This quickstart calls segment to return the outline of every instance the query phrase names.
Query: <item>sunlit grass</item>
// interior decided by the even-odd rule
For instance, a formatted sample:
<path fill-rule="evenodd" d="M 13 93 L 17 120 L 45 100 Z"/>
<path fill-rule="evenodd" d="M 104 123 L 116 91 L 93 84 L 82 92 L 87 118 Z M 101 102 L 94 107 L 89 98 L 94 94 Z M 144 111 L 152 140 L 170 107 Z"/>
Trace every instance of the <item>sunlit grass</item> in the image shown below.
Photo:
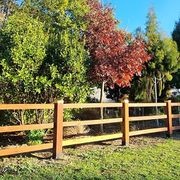
<path fill-rule="evenodd" d="M 180 175 L 180 141 L 178 140 L 168 139 L 156 144 L 152 144 L 144 146 L 129 148 L 116 147 L 112 146 L 103 146 L 102 148 L 76 149 L 67 149 L 61 160 L 56 160 L 56 161 L 49 159 L 40 160 L 42 159 L 24 157 L 18 158 L 7 158 L 3 159 L 0 163 L 0 179 L 61 179 L 61 180 L 65 179 L 69 180 L 74 179 L 83 179 L 81 180 L 90 179 L 150 179 L 163 179 L 161 180 L 170 179 L 179 179 Z"/>

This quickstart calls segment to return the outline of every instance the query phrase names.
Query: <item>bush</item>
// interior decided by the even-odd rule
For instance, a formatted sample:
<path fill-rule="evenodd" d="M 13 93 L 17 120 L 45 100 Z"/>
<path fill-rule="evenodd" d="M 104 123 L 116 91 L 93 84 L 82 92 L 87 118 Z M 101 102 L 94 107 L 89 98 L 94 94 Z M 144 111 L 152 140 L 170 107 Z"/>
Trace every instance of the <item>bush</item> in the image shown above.
<path fill-rule="evenodd" d="M 42 144 L 43 140 L 43 138 L 45 135 L 45 131 L 43 130 L 32 130 L 28 132 L 27 135 L 28 139 L 28 143 L 29 145 Z"/>

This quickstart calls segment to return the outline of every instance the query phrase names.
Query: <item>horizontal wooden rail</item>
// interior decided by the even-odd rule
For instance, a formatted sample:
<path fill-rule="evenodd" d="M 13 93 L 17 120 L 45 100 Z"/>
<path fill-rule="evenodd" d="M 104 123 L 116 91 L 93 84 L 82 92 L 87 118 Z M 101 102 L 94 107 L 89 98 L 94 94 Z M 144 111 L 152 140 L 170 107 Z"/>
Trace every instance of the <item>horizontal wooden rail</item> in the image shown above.
<path fill-rule="evenodd" d="M 53 143 L 47 143 L 45 144 L 36 145 L 30 146 L 23 146 L 10 148 L 4 149 L 0 149 L 0 156 L 6 156 L 19 154 L 33 152 L 39 151 L 48 150 L 53 148 Z"/>
<path fill-rule="evenodd" d="M 77 104 L 75 103 L 73 104 L 65 104 L 64 103 L 63 108 L 67 109 L 68 107 L 69 109 L 76 108 L 97 108 L 106 107 L 110 108 L 115 107 L 122 107 L 122 103 L 77 103 Z"/>
<path fill-rule="evenodd" d="M 162 127 L 164 128 L 157 128 L 147 129 L 143 130 L 133 131 L 130 132 L 130 136 L 133 136 L 147 134 L 154 133 L 163 132 L 167 131 L 167 127 Z"/>
<path fill-rule="evenodd" d="M 180 130 L 180 126 L 175 126 L 171 128 L 174 130 Z"/>
<path fill-rule="evenodd" d="M 180 118 L 180 114 L 172 114 L 172 118 Z"/>
<path fill-rule="evenodd" d="M 91 143 L 92 142 L 105 141 L 109 140 L 122 138 L 122 133 L 118 133 L 114 134 L 104 135 L 89 137 L 83 138 L 74 139 L 71 139 L 63 140 L 63 146 L 69 146 L 81 144 Z"/>
<path fill-rule="evenodd" d="M 43 109 L 54 109 L 54 104 L 0 104 L 0 110 L 27 110 L 40 109 L 38 110 Z"/>
<path fill-rule="evenodd" d="M 167 115 L 157 115 L 153 116 L 139 116 L 129 117 L 130 121 L 140 121 L 151 120 L 162 119 L 166 119 L 167 117 Z"/>
<path fill-rule="evenodd" d="M 21 131 L 33 130 L 44 129 L 49 129 L 53 128 L 54 124 L 53 123 L 49 123 L 47 124 L 37 124 L 23 125 L 7 126 L 1 126 L 0 129 L 0 133 L 16 132 Z"/>
<path fill-rule="evenodd" d="M 78 121 L 64 122 L 63 123 L 63 127 L 77 126 L 86 125 L 91 125 L 106 124 L 117 123 L 122 122 L 122 118 L 112 118 L 114 119 L 110 119 L 96 120 L 92 120 Z"/>
<path fill-rule="evenodd" d="M 128 146 L 129 142 L 129 137 L 134 136 L 147 134 L 161 132 L 166 132 L 169 137 L 173 134 L 173 130 L 180 130 L 180 126 L 172 126 L 173 124 L 172 118 L 180 118 L 180 114 L 172 114 L 172 106 L 180 106 L 179 102 L 172 103 L 170 100 L 165 103 L 130 103 L 127 99 L 122 103 L 98 103 L 70 104 L 66 104 L 62 101 L 58 101 L 53 104 L 0 104 L 0 110 L 33 110 L 40 109 L 44 110 L 46 109 L 50 109 L 54 110 L 54 122 L 45 124 L 38 124 L 7 126 L 0 126 L 0 133 L 5 133 L 23 131 L 41 129 L 53 129 L 53 143 L 48 143 L 39 145 L 31 146 L 9 147 L 0 149 L 0 156 L 14 155 L 17 154 L 53 149 L 53 158 L 59 158 L 64 146 L 69 146 L 81 144 L 91 143 L 100 141 L 104 141 L 122 138 L 122 145 Z M 122 118 L 115 118 L 103 119 L 89 120 L 79 121 L 63 122 L 64 115 L 63 113 L 64 109 L 81 108 L 117 108 L 122 111 Z M 63 127 L 77 126 L 88 125 L 111 124 L 112 123 L 119 123 L 119 127 L 122 131 L 122 133 L 110 134 L 80 138 L 64 139 L 63 141 Z M 129 122 L 137 121 L 156 120 L 158 119 L 165 119 L 166 123 L 166 127 L 156 128 L 134 131 L 129 131 Z M 129 111 L 131 107 L 165 107 L 166 111 L 164 115 L 142 116 L 129 116 Z"/>
<path fill-rule="evenodd" d="M 166 105 L 166 103 L 129 103 L 129 107 L 165 107 Z"/>
<path fill-rule="evenodd" d="M 179 103 L 175 103 L 173 102 L 172 101 L 171 106 L 180 106 L 180 101 Z"/>

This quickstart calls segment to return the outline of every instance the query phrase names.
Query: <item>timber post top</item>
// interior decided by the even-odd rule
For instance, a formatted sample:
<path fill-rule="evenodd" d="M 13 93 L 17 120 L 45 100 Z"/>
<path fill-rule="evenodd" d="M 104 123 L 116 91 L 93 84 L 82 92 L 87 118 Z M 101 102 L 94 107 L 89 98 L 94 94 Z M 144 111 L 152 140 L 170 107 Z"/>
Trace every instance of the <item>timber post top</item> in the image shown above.
<path fill-rule="evenodd" d="M 124 99 L 123 103 L 124 102 L 125 103 L 129 103 L 129 100 L 128 99 Z"/>
<path fill-rule="evenodd" d="M 63 104 L 64 102 L 64 100 L 62 99 L 60 100 L 58 100 L 54 103 Z"/>

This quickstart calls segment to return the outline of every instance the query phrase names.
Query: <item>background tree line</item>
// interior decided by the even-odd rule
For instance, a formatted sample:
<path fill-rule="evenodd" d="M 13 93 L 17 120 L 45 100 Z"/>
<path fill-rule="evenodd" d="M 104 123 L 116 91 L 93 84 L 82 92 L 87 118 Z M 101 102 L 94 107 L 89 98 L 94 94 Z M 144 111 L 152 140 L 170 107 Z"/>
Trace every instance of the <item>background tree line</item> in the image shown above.
<path fill-rule="evenodd" d="M 145 33 L 138 29 L 134 35 L 127 32 L 119 28 L 118 23 L 114 16 L 113 9 L 109 6 L 104 6 L 97 0 L 55 0 L 51 1 L 47 0 L 24 0 L 19 3 L 13 0 L 0 0 L 1 9 L 0 50 L 0 103 L 51 103 L 58 99 L 64 99 L 65 103 L 72 102 L 86 102 L 93 86 L 100 86 L 102 90 L 101 98 L 102 97 L 104 88 L 109 91 L 109 95 L 119 100 L 120 96 L 119 91 L 130 94 L 131 101 L 150 101 L 154 100 L 154 82 L 156 77 L 158 88 L 158 97 L 161 97 L 164 89 L 167 89 L 168 85 L 177 85 L 179 76 L 179 54 L 177 46 L 179 47 L 179 22 L 177 22 L 173 33 L 173 39 L 162 35 L 159 30 L 155 13 L 152 9 L 148 13 Z"/>

